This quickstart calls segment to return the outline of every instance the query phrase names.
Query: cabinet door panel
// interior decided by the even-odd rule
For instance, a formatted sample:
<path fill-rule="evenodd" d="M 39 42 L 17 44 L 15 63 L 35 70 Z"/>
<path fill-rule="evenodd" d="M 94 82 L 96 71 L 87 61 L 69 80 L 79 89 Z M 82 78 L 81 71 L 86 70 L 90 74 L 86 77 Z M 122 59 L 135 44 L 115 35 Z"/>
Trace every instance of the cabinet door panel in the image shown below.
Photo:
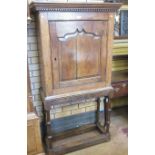
<path fill-rule="evenodd" d="M 100 37 L 95 39 L 93 36 L 78 36 L 77 41 L 77 74 L 77 78 L 88 77 L 95 76 L 99 75 L 100 69 Z M 89 46 L 86 46 L 87 45 Z"/>
<path fill-rule="evenodd" d="M 83 87 L 92 83 L 100 83 L 102 88 L 104 86 L 106 74 L 105 70 L 106 68 L 106 45 L 107 38 L 106 34 L 107 26 L 107 21 L 51 21 L 49 23 L 51 42 L 52 46 L 51 47 L 52 56 L 53 76 L 53 83 L 54 89 L 60 89 L 62 88 L 67 89 L 67 87 L 72 87 L 76 90 L 78 87 L 83 86 Z"/>
<path fill-rule="evenodd" d="M 62 81 L 67 80 L 71 80 L 76 79 L 76 39 L 68 39 L 67 41 L 61 42 L 60 41 L 59 52 L 59 58 L 60 68 L 59 66 L 60 70 L 60 80 Z"/>

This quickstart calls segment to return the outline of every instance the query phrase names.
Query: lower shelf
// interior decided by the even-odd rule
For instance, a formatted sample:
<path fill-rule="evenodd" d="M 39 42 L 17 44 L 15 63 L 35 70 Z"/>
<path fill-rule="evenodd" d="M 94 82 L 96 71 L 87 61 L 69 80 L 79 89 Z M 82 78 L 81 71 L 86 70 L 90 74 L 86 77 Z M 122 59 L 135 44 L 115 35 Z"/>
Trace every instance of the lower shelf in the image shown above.
<path fill-rule="evenodd" d="M 89 130 L 86 126 L 84 129 L 84 127 L 77 129 L 72 130 L 72 136 L 70 133 L 70 136 L 68 131 L 68 133 L 64 133 L 64 135 L 69 135 L 65 137 L 63 137 L 62 134 L 56 137 L 59 139 L 57 141 L 55 136 L 55 139 L 53 136 L 53 141 L 51 138 L 51 148 L 48 149 L 48 155 L 62 155 L 66 153 L 74 151 L 90 146 L 104 142 L 109 140 L 110 138 L 110 137 L 109 133 L 102 133 L 97 126 L 89 126 Z M 77 134 L 78 132 L 76 131 L 79 131 L 79 134 Z M 83 128 L 83 130 L 81 129 Z"/>

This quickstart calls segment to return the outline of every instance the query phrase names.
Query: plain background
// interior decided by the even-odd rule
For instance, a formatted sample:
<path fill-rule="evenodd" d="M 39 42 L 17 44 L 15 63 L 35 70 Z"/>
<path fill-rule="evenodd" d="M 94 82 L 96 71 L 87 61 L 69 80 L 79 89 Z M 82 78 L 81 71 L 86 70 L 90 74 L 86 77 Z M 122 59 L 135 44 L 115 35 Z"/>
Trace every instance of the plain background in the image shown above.
<path fill-rule="evenodd" d="M 13 0 L 11 1 L 1 1 L 0 4 L 0 72 L 0 139 L 0 155 L 26 155 L 27 153 L 27 96 L 26 98 L 27 90 L 27 19 L 27 0 Z M 154 144 L 155 134 L 155 83 L 155 15 L 154 0 L 149 0 L 145 1 L 139 0 L 134 1 L 129 1 L 129 67 L 129 155 L 151 155 L 155 154 Z"/>

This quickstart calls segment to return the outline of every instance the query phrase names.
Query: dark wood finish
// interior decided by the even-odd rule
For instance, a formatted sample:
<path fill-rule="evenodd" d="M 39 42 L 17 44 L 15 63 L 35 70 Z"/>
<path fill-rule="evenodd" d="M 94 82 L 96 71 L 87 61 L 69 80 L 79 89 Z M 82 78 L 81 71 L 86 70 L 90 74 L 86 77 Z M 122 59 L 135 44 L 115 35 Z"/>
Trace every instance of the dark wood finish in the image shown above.
<path fill-rule="evenodd" d="M 112 85 L 114 89 L 114 92 L 112 98 L 116 98 L 126 96 L 128 95 L 128 81 L 119 81 L 121 82 L 113 83 Z"/>
<path fill-rule="evenodd" d="M 76 150 L 79 148 L 83 148 L 84 147 L 89 146 L 102 142 L 106 141 L 110 138 L 109 136 L 110 116 L 110 103 L 108 95 L 113 91 L 112 86 L 110 90 L 110 88 L 102 89 L 102 91 L 96 90 L 96 92 L 88 93 L 74 94 L 74 96 L 72 99 L 71 96 L 64 96 L 62 95 L 52 96 L 48 98 L 48 102 L 46 99 L 45 103 L 46 115 L 47 121 L 46 119 L 47 125 L 46 123 L 47 128 L 47 132 L 46 137 L 47 147 L 51 149 L 48 150 L 49 154 L 50 152 L 59 154 L 60 153 L 61 154 Z M 89 98 L 95 98 L 93 97 L 97 98 L 98 104 L 97 117 L 96 126 L 92 125 L 88 125 L 84 127 L 84 126 L 80 128 L 71 130 L 58 134 L 53 134 L 51 130 L 50 118 L 49 116 L 51 107 L 57 104 L 61 104 L 63 105 L 68 102 L 71 104 L 75 104 L 77 99 L 78 102 L 80 102 Z M 78 140 L 77 142 L 73 142 L 75 143 L 75 147 L 74 144 L 71 146 L 64 146 L 64 143 L 61 147 L 61 143 L 59 144 L 58 141 L 62 139 L 64 140 L 65 139 L 69 137 L 71 137 L 76 141 L 73 137 L 77 135 L 84 134 L 83 136 L 85 136 L 84 132 L 85 134 L 93 129 L 94 129 L 94 127 L 98 130 L 101 135 L 99 137 L 99 135 L 94 137 L 93 141 L 85 140 L 83 143 L 83 140 Z M 103 127 L 100 123 L 99 110 L 99 106 L 101 103 L 102 102 L 103 102 L 105 111 L 104 113 L 104 117 L 105 121 L 104 120 L 104 125 Z M 59 146 L 55 146 L 55 142 L 57 145 L 57 143 L 60 145 Z M 101 96 L 105 96 L 105 98 L 101 98 Z M 96 97 L 94 96 L 95 94 L 96 96 Z M 77 96 L 78 98 L 78 99 L 76 98 Z M 65 99 L 67 98 L 68 100 Z M 89 137 L 84 137 L 87 138 Z"/>
<path fill-rule="evenodd" d="M 96 125 L 94 124 L 87 124 L 89 125 L 84 125 L 80 127 L 73 129 L 71 129 L 67 131 L 55 134 L 50 135 L 52 136 L 52 142 L 55 141 L 63 139 L 67 137 L 71 137 L 76 135 L 83 134 L 83 133 L 91 131 L 96 129 Z"/>
<path fill-rule="evenodd" d="M 62 155 L 66 153 L 75 151 L 86 147 L 98 144 L 104 142 L 108 141 L 110 138 L 110 137 L 109 133 L 105 134 L 101 134 L 98 130 L 97 128 L 96 130 L 90 131 L 92 132 L 87 132 L 83 134 L 67 138 L 63 139 L 64 140 L 57 141 L 53 143 L 54 147 L 54 148 L 49 150 L 48 154 L 51 155 Z"/>
<path fill-rule="evenodd" d="M 86 112 L 74 115 L 66 116 L 68 117 L 63 117 L 51 120 L 51 124 L 52 132 L 54 132 L 53 135 L 58 135 L 62 134 L 61 135 L 65 132 L 67 132 L 72 131 L 69 133 L 72 133 L 73 129 L 77 129 L 85 127 L 86 125 L 83 124 L 89 124 L 93 126 L 92 129 L 94 126 L 94 130 L 96 125 L 95 126 L 96 121 L 95 116 L 96 118 L 96 111 L 89 111 L 91 112 Z M 104 118 L 104 111 L 100 111 L 100 115 L 101 119 L 99 120 L 103 121 L 100 123 L 103 125 L 104 123 L 102 118 Z M 116 106 L 115 109 L 113 106 L 111 114 L 111 118 L 115 112 L 112 111 L 115 110 Z M 110 127 L 110 132 L 111 130 L 111 125 Z M 113 101 L 112 99 L 111 102 Z"/>
<path fill-rule="evenodd" d="M 99 89 L 86 91 L 82 91 L 74 93 L 58 95 L 47 97 L 46 98 L 44 105 L 46 110 L 48 110 L 52 107 L 51 106 L 57 105 L 57 104 L 61 106 L 69 104 L 76 104 L 80 102 L 78 101 L 83 102 L 85 102 L 87 99 L 96 98 L 96 99 L 100 97 L 106 96 L 109 95 L 107 96 L 112 96 L 113 90 L 113 88 L 111 87 L 107 87 L 105 88 Z"/>
<path fill-rule="evenodd" d="M 110 121 L 110 116 L 111 108 L 110 99 L 107 95 L 104 99 L 104 104 L 105 102 L 104 107 L 105 111 L 105 115 L 104 119 L 105 117 L 105 121 L 104 128 L 106 133 L 109 133 Z"/>
<path fill-rule="evenodd" d="M 62 133 L 56 134 L 52 134 L 52 135 L 47 137 L 47 141 L 52 142 L 47 146 L 51 148 L 48 152 L 50 154 L 63 154 L 69 152 L 75 151 L 75 150 L 83 148 L 96 144 L 107 141 L 110 139 L 109 129 L 110 121 L 110 117 L 109 113 L 110 109 L 110 105 L 109 98 L 105 96 L 104 101 L 103 98 L 98 99 L 98 101 L 99 105 L 102 101 L 103 100 L 103 104 L 105 105 L 105 121 L 104 128 L 100 123 L 100 119 L 98 115 L 96 126 L 95 124 L 86 125 L 82 127 L 76 128 L 78 129 L 73 129 Z M 46 124 L 49 126 L 50 123 Z"/>
<path fill-rule="evenodd" d="M 96 144 L 105 141 L 109 140 L 110 136 L 109 134 L 110 116 L 110 104 L 109 99 L 112 95 L 113 89 L 111 86 L 112 51 L 114 20 L 114 13 L 122 4 L 106 3 L 100 4 L 86 3 L 88 4 L 79 3 L 39 3 L 33 2 L 30 7 L 32 12 L 37 12 L 38 22 L 39 30 L 38 28 L 39 39 L 41 64 L 42 96 L 46 117 L 46 136 L 47 152 L 50 154 L 62 154 Z M 63 106 L 69 104 L 74 104 L 84 102 L 89 99 L 93 99 L 94 97 L 98 102 L 97 117 L 95 127 L 93 126 L 82 127 L 78 129 L 68 131 L 55 135 L 51 129 L 50 110 L 55 106 Z M 105 108 L 104 118 L 99 117 L 99 105 L 103 103 Z M 104 126 L 100 124 L 101 119 L 104 119 Z"/>
<path fill-rule="evenodd" d="M 96 124 L 99 122 L 100 118 L 100 102 L 101 104 L 100 99 L 99 97 L 97 100 L 97 106 L 96 119 Z"/>

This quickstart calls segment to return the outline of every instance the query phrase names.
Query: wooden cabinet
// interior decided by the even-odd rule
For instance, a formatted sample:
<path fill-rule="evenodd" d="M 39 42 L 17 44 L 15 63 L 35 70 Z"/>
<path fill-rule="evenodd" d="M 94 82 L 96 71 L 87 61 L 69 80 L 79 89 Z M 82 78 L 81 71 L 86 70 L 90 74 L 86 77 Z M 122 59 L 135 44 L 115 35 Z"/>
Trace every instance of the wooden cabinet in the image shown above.
<path fill-rule="evenodd" d="M 107 35 L 106 37 L 107 31 L 107 21 L 73 21 L 65 21 L 49 22 L 50 35 L 51 41 L 50 39 L 51 45 L 52 63 L 53 87 L 53 93 L 65 92 L 69 92 L 79 90 L 82 84 L 83 89 L 87 89 L 84 87 L 89 87 L 90 83 L 95 87 L 99 87 L 96 85 L 100 83 L 100 87 L 104 87 L 106 78 L 106 49 Z"/>
<path fill-rule="evenodd" d="M 46 125 L 46 141 L 48 153 L 53 155 L 54 153 L 63 154 L 81 148 L 109 140 L 110 136 L 109 132 L 110 118 L 110 102 L 109 98 L 113 90 L 111 86 L 112 56 L 113 35 L 114 23 L 114 12 L 122 5 L 118 3 L 104 3 L 100 4 L 88 3 L 41 3 L 33 2 L 30 7 L 32 12 L 36 12 L 40 50 L 41 74 L 42 87 L 41 92 L 44 104 Z M 90 125 L 70 131 L 56 135 L 53 134 L 51 130 L 50 109 L 57 105 L 62 106 L 66 104 L 74 104 L 95 98 L 97 102 L 97 114 L 95 126 Z M 104 117 L 104 127 L 100 123 L 99 111 L 101 102 L 105 105 Z M 94 131 L 82 136 L 85 140 L 79 140 L 76 135 L 85 133 L 85 132 L 96 130 Z M 70 140 L 63 140 L 61 139 L 72 137 Z"/>
<path fill-rule="evenodd" d="M 95 21 L 78 21 L 74 22 L 56 22 L 50 23 L 51 39 L 51 44 L 56 45 L 51 47 L 53 57 L 52 62 L 53 70 L 52 68 L 53 80 L 53 93 L 56 94 L 61 93 L 81 90 L 81 85 L 85 89 L 89 89 L 91 83 L 92 87 L 99 87 L 99 84 L 101 88 L 105 86 L 106 74 L 106 67 L 105 63 L 106 61 L 106 57 L 105 46 L 101 46 L 106 44 L 106 32 L 102 31 L 105 29 L 106 31 L 106 22 L 98 21 L 95 24 Z M 55 35 L 52 30 L 56 29 L 57 33 Z M 87 44 L 90 46 L 85 46 Z M 97 34 L 97 30 L 99 31 Z"/>
<path fill-rule="evenodd" d="M 114 19 L 114 13 L 120 6 L 119 2 L 115 4 L 111 3 L 95 4 L 89 3 L 85 4 L 73 3 L 63 3 L 32 3 L 30 7 L 32 11 L 36 11 L 38 18 L 38 25 L 40 52 L 41 59 L 42 85 L 44 96 L 50 96 L 65 93 L 101 88 L 111 85 L 111 77 L 112 55 L 112 43 L 113 39 Z"/>

